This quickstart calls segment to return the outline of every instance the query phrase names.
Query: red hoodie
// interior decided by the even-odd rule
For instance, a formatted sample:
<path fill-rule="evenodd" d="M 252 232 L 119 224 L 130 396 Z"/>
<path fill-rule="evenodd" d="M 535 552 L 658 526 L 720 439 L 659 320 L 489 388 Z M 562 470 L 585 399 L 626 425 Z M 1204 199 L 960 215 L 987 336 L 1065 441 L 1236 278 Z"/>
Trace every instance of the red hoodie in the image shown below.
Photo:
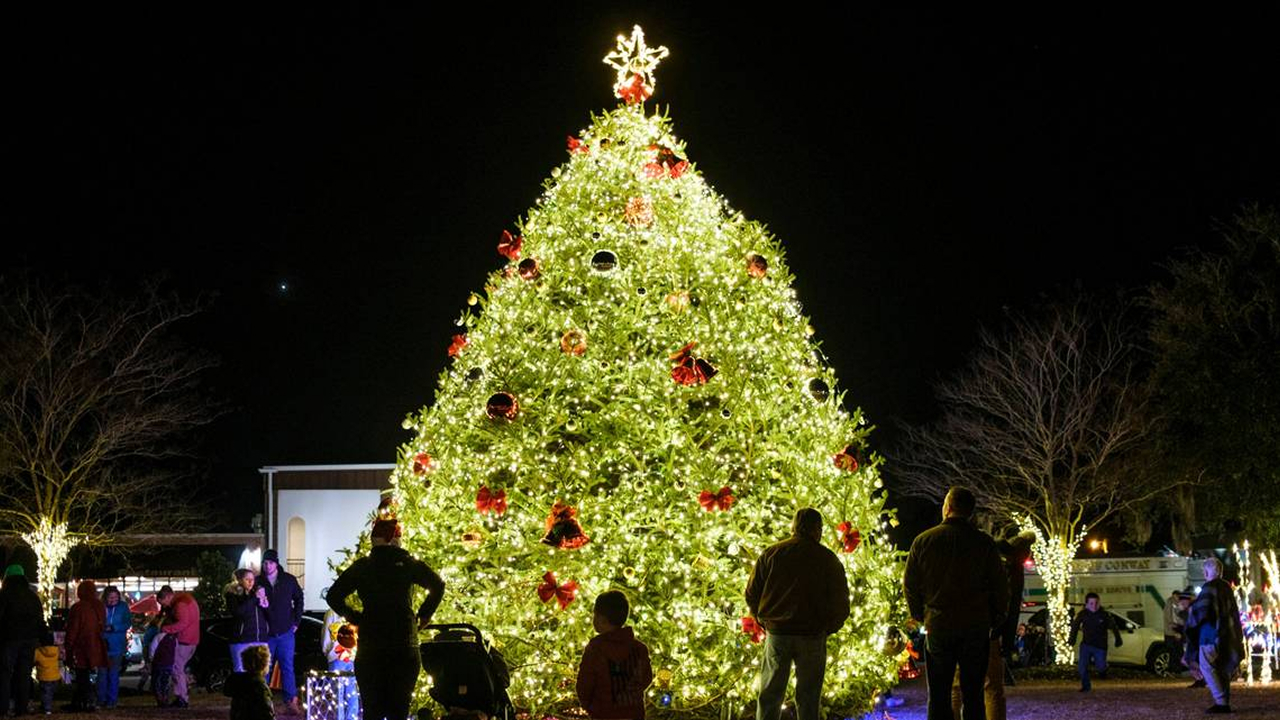
<path fill-rule="evenodd" d="M 587 645 L 580 666 L 577 681 L 577 694 L 580 702 L 592 718 L 615 720 L 641 720 L 644 716 L 644 692 L 653 678 L 648 648 L 636 639 L 631 627 L 622 627 L 594 637 Z"/>

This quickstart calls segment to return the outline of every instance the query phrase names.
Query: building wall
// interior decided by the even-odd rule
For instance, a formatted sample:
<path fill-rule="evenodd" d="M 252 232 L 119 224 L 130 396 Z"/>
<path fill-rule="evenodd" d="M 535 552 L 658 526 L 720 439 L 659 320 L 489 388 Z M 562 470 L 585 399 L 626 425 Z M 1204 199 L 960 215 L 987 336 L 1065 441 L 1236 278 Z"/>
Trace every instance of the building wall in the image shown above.
<path fill-rule="evenodd" d="M 282 564 L 287 563 L 289 521 L 295 517 L 304 520 L 305 575 L 304 579 L 305 607 L 309 610 L 322 610 L 327 608 L 323 597 L 335 577 L 328 567 L 329 560 L 339 557 L 339 551 L 354 546 L 360 532 L 367 529 L 369 514 L 376 508 L 380 498 L 380 491 L 373 489 L 306 489 L 306 490 L 278 490 L 275 535 Z"/>

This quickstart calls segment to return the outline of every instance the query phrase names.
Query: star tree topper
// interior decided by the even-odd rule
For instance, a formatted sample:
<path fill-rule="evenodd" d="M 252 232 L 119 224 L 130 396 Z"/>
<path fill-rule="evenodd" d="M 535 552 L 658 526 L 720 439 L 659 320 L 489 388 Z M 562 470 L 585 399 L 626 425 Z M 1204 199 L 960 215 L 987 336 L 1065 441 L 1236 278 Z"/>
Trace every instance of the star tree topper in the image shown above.
<path fill-rule="evenodd" d="M 643 30 L 637 24 L 633 29 L 630 37 L 619 35 L 617 39 L 617 48 L 604 58 L 604 62 L 614 68 L 618 75 L 614 86 L 615 94 L 629 103 L 642 102 L 653 94 L 656 83 L 653 73 L 658 63 L 669 55 L 669 50 L 664 46 L 649 48 L 645 43 Z"/>

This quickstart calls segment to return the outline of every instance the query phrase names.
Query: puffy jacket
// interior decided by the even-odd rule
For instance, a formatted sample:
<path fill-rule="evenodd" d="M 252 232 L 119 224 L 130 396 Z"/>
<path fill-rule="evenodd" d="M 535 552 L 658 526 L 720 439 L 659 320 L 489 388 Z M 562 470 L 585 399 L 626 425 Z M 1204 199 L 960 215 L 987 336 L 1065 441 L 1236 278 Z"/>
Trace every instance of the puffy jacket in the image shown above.
<path fill-rule="evenodd" d="M 105 606 L 98 597 L 95 583 L 89 579 L 80 583 L 77 589 L 78 602 L 71 606 L 68 612 L 65 643 L 69 667 L 75 668 L 95 668 L 108 666 L 106 643 L 103 637 L 105 629 Z"/>
<path fill-rule="evenodd" d="M 115 606 L 104 606 L 105 614 L 105 627 L 103 636 L 106 643 L 106 650 L 108 657 L 119 657 L 125 655 L 127 648 L 127 634 L 132 624 L 132 615 L 126 602 L 122 598 Z"/>
<path fill-rule="evenodd" d="M 46 630 L 42 607 L 38 595 L 31 589 L 24 576 L 12 575 L 3 580 L 3 584 L 0 588 L 0 642 L 21 641 L 31 641 L 40 639 Z"/>
<path fill-rule="evenodd" d="M 34 662 L 37 680 L 41 682 L 57 682 L 61 680 L 61 676 L 59 664 L 59 648 L 55 645 L 37 647 L 34 654 Z"/>
<path fill-rule="evenodd" d="M 295 576 L 281 569 L 277 573 L 274 583 L 270 582 L 265 572 L 259 575 L 255 587 L 264 587 L 267 592 L 269 606 L 266 610 L 270 628 L 270 635 L 274 637 L 291 631 L 301 623 L 304 608 L 305 596 Z"/>
<path fill-rule="evenodd" d="M 174 618 L 172 622 L 162 626 L 162 632 L 174 635 L 177 642 L 184 645 L 198 645 L 200 634 L 200 613 L 198 603 L 190 593 L 180 592 L 175 594 L 171 604 Z"/>
<path fill-rule="evenodd" d="M 254 592 L 246 592 L 238 589 L 228 593 L 226 600 L 227 605 L 238 622 L 236 633 L 232 641 L 238 644 L 260 642 L 266 642 L 270 635 L 268 613 L 266 608 L 261 607 Z"/>

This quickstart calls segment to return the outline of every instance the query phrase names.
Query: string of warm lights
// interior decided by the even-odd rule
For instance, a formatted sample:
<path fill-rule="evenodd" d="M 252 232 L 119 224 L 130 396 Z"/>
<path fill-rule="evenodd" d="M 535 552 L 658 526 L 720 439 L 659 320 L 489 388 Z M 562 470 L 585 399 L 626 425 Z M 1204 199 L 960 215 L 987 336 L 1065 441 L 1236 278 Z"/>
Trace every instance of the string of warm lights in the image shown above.
<path fill-rule="evenodd" d="M 1267 636 L 1263 646 L 1263 672 L 1264 682 L 1270 682 L 1272 678 L 1272 667 L 1280 656 L 1280 567 L 1275 549 L 1259 553 L 1260 560 L 1267 578 L 1262 591 L 1264 598 L 1263 623 Z"/>
<path fill-rule="evenodd" d="M 1022 530 L 1031 532 L 1036 536 L 1031 549 L 1037 572 L 1042 579 L 1047 596 L 1049 623 L 1049 636 L 1056 663 L 1070 665 L 1073 661 L 1068 640 L 1070 633 L 1070 614 L 1067 593 L 1069 588 L 1073 562 L 1087 532 L 1087 528 L 1082 526 L 1074 538 L 1046 535 L 1030 516 L 1024 515 L 1016 518 Z"/>
<path fill-rule="evenodd" d="M 628 100 L 571 139 L 568 162 L 553 170 L 540 199 L 498 248 L 506 263 L 468 303 L 431 405 L 404 421 L 416 437 L 404 446 L 392 477 L 407 549 L 436 567 L 449 587 L 437 621 L 473 623 L 489 636 L 511 666 L 511 695 L 517 707 L 544 714 L 575 708 L 574 681 L 582 650 L 593 635 L 591 606 L 596 594 L 618 588 L 632 603 L 631 626 L 650 649 L 656 678 L 647 695 L 654 714 L 738 716 L 754 702 L 762 646 L 744 628 L 744 586 L 761 550 L 790 534 L 791 516 L 802 506 L 816 507 L 828 522 L 825 540 L 843 561 L 851 586 L 851 619 L 830 641 L 824 699 L 831 712 L 860 713 L 896 681 L 901 652 L 884 650 L 885 631 L 903 621 L 899 556 L 883 532 L 894 519 L 884 508 L 878 458 L 865 449 L 870 428 L 859 410 L 843 410 L 843 397 L 801 310 L 782 247 L 764 228 L 731 208 L 688 162 L 667 118 Z M 438 362 L 444 348 L 423 348 L 424 362 Z M 428 703 L 425 683 L 417 689 L 418 703 Z"/>
<path fill-rule="evenodd" d="M 21 538 L 32 548 L 37 560 L 37 573 L 39 594 L 43 600 L 46 619 L 52 612 L 57 570 L 70 552 L 80 541 L 69 534 L 67 523 L 54 523 L 47 517 L 41 517 L 38 526 L 32 531 L 22 534 Z"/>
<path fill-rule="evenodd" d="M 1234 588 L 1240 612 L 1247 656 L 1245 660 L 1245 680 L 1249 683 L 1269 684 L 1272 680 L 1272 665 L 1276 647 L 1277 613 L 1277 593 L 1273 586 L 1277 578 L 1275 552 L 1261 553 L 1260 559 L 1268 581 L 1263 589 L 1259 589 L 1253 579 L 1250 543 L 1246 540 L 1239 545 L 1232 545 L 1232 553 L 1236 556 L 1239 570 L 1239 581 Z M 1262 661 L 1256 679 L 1253 659 L 1256 655 Z M 1251 602 L 1256 596 L 1259 601 L 1256 607 Z M 1264 603 L 1262 595 L 1267 595 Z"/>

